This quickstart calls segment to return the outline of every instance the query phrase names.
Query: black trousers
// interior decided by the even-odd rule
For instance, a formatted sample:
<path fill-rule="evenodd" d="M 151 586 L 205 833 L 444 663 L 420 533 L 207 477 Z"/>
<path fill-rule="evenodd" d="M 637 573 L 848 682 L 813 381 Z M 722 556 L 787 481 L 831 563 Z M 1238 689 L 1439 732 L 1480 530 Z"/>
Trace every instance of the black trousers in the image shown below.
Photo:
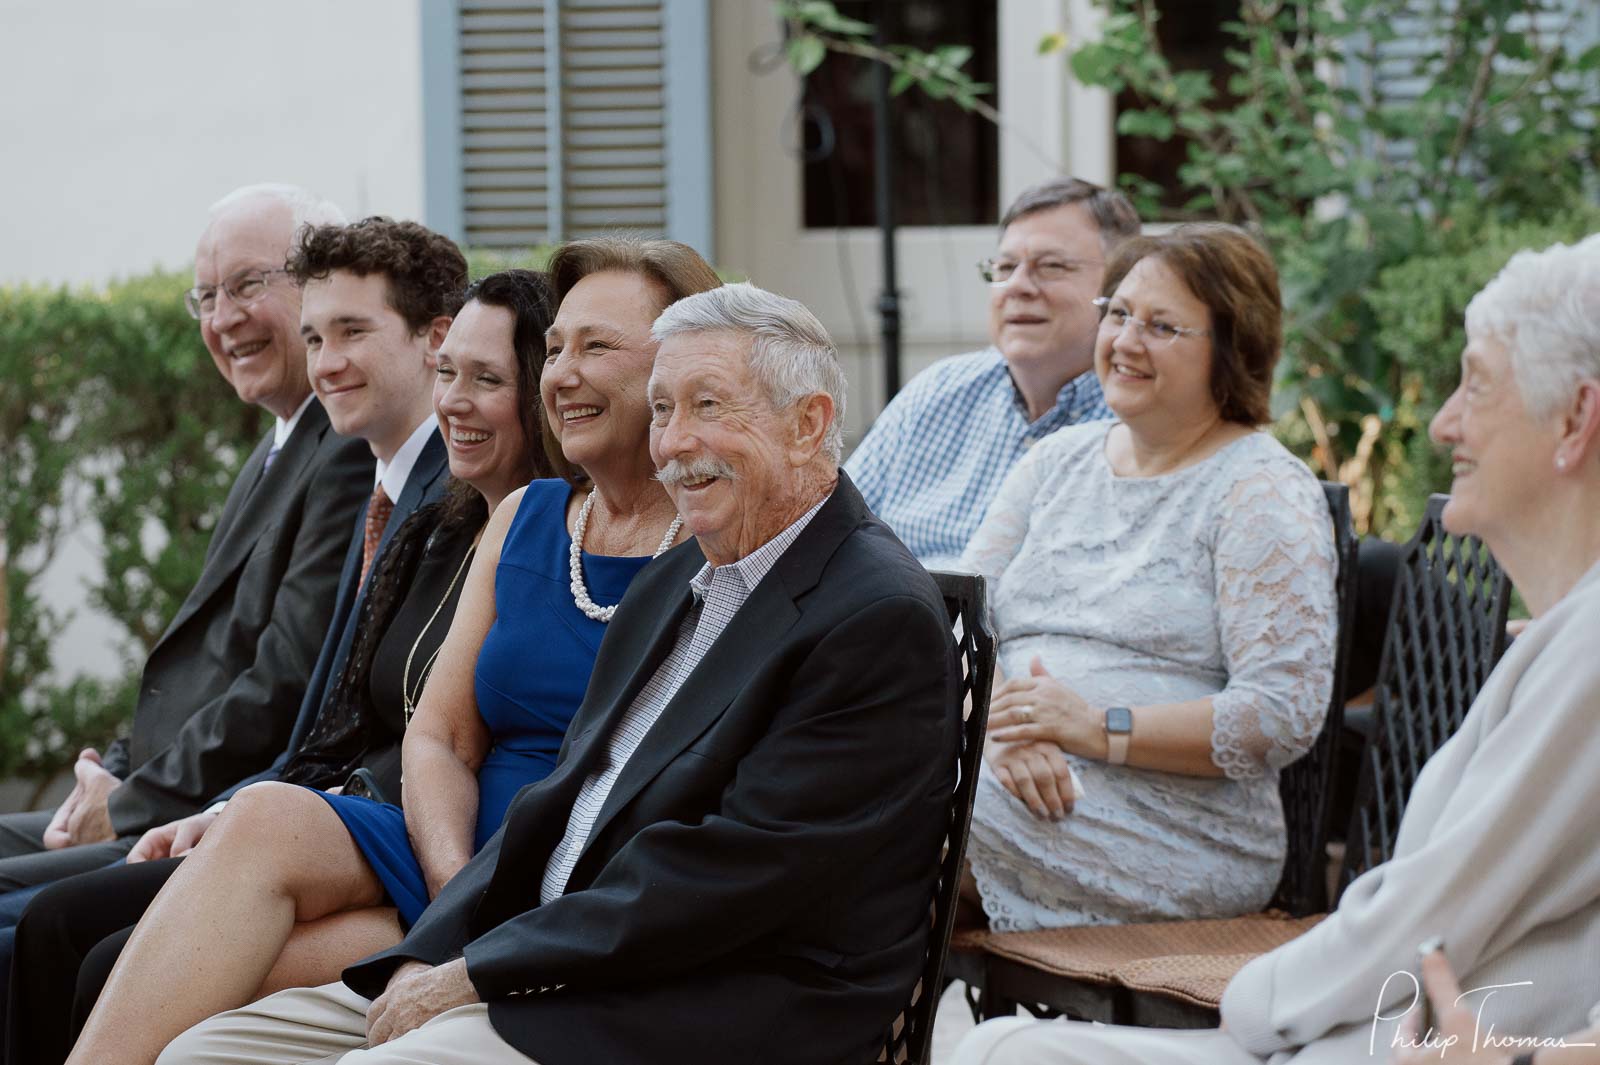
<path fill-rule="evenodd" d="M 182 859 L 170 859 L 107 867 L 64 879 L 43 890 L 29 905 L 17 927 L 10 992 L 5 1060 L 13 1065 L 59 1065 L 64 1062 L 133 928 Z"/>
<path fill-rule="evenodd" d="M 106 842 L 49 850 L 44 848 L 42 835 L 53 815 L 53 810 L 0 815 L 0 891 L 12 891 L 58 880 L 86 871 L 99 869 L 122 858 L 139 839 L 137 834 Z"/>

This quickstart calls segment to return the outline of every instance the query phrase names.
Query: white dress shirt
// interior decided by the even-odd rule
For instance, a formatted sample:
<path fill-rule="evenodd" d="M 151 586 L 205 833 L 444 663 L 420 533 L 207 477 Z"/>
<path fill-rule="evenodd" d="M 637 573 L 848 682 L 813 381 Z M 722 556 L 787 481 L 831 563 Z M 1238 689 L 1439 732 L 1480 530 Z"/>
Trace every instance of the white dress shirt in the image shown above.
<path fill-rule="evenodd" d="M 314 393 L 308 393 L 294 412 L 287 420 L 280 417 L 275 417 L 274 438 L 271 450 L 275 452 L 281 449 L 287 441 L 314 397 Z"/>
<path fill-rule="evenodd" d="M 375 469 L 375 484 L 382 484 L 390 502 L 398 502 L 401 493 L 417 460 L 431 435 L 437 428 L 437 418 L 431 414 L 418 425 L 389 461 L 377 459 Z"/>

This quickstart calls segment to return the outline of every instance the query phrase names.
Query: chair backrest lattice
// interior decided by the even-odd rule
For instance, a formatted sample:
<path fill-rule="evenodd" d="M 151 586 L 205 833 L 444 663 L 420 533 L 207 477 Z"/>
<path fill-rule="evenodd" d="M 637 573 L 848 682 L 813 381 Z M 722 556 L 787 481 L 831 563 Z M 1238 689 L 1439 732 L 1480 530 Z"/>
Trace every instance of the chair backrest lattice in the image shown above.
<path fill-rule="evenodd" d="M 1336 574 L 1337 633 L 1332 690 L 1325 722 L 1310 750 L 1280 773 L 1280 793 L 1287 830 L 1286 860 L 1283 874 L 1271 905 L 1298 917 L 1327 910 L 1326 844 L 1329 799 L 1333 764 L 1343 723 L 1345 675 L 1353 637 L 1357 579 L 1357 540 L 1353 525 L 1348 486 L 1338 483 L 1322 482 L 1333 527 Z"/>
<path fill-rule="evenodd" d="M 921 976 L 906 1007 L 890 1027 L 877 1061 L 903 1065 L 927 1065 L 930 1059 L 933 1021 L 943 983 L 944 964 L 954 923 L 966 843 L 973 805 L 996 657 L 996 641 L 989 623 L 984 578 L 974 575 L 935 572 L 934 577 L 943 596 L 958 643 L 958 656 L 962 675 L 961 698 L 969 705 L 961 732 L 957 782 L 947 807 L 946 833 L 941 852 L 934 899 L 930 909 L 930 932 Z"/>
<path fill-rule="evenodd" d="M 1412 788 L 1425 762 L 1455 733 L 1505 647 L 1511 582 L 1479 539 L 1447 533 L 1440 518 L 1449 496 L 1431 496 L 1422 524 L 1406 548 L 1397 580 L 1375 689 L 1373 737 L 1366 746 L 1338 884 L 1339 893 L 1364 872 L 1392 857 L 1399 825 Z"/>

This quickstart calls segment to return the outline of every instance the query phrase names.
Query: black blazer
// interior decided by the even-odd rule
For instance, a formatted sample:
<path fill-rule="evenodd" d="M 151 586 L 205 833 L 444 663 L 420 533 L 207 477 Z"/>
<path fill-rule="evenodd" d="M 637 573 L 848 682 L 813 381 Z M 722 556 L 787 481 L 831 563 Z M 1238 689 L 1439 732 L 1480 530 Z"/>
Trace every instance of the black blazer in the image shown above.
<path fill-rule="evenodd" d="M 221 788 L 268 765 L 286 741 L 332 613 L 340 564 L 352 516 L 372 487 L 373 457 L 365 442 L 336 435 L 320 403 L 313 398 L 271 468 L 262 473 L 272 435 L 259 443 L 233 485 L 209 545 L 201 576 L 145 662 L 130 737 L 113 749 L 109 764 L 126 778 L 109 797 L 110 820 L 119 836 L 132 835 L 195 812 Z"/>
<path fill-rule="evenodd" d="M 371 480 L 369 475 L 368 499 L 358 511 L 339 579 L 337 598 L 329 625 L 287 743 L 269 767 L 228 787 L 214 799 L 222 801 L 250 783 L 276 779 L 312 728 L 333 683 L 342 674 L 353 643 L 366 588 L 361 576 L 367 507 L 370 503 Z M 448 458 L 442 436 L 436 431 L 427 440 L 416 461 L 375 548 L 373 572 L 395 532 L 414 511 L 441 498 L 448 480 Z M 398 795 L 398 756 L 396 752 L 388 782 L 395 789 L 388 794 Z"/>
<path fill-rule="evenodd" d="M 960 710 L 958 675 L 949 623 L 935 583 L 841 474 L 838 488 L 757 588 L 666 709 L 618 778 L 561 898 L 540 906 L 541 879 L 582 783 L 603 756 L 614 725 L 670 650 L 692 599 L 688 582 L 704 560 L 693 542 L 669 552 L 635 578 L 602 643 L 588 690 L 552 775 L 518 794 L 500 831 L 442 892 L 399 946 L 347 969 L 345 979 L 357 992 L 375 997 L 406 958 L 437 964 L 462 954 L 496 1031 L 518 1050 L 547 1065 L 599 1062 L 861 1063 L 872 1059 L 919 976 L 946 803 L 954 782 Z"/>

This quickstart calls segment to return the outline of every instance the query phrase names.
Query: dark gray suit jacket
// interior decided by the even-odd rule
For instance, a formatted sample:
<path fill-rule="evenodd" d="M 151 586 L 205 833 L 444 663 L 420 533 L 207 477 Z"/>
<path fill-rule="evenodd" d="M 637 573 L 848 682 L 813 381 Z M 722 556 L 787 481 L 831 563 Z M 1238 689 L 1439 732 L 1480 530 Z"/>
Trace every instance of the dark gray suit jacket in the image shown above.
<path fill-rule="evenodd" d="M 233 486 L 211 540 L 201 576 L 145 662 L 130 736 L 109 752 L 108 765 L 125 778 L 108 799 L 111 821 L 118 836 L 129 836 L 195 812 L 222 788 L 267 766 L 287 741 L 333 611 L 340 565 L 348 540 L 351 519 L 371 490 L 374 459 L 366 442 L 334 434 L 322 405 L 313 398 L 271 468 L 263 472 L 271 434 L 256 447 Z"/>
<path fill-rule="evenodd" d="M 344 671 L 354 640 L 366 589 L 360 577 L 364 545 L 366 505 L 357 515 L 340 577 L 332 619 L 287 744 L 268 768 L 234 784 L 215 798 L 223 801 L 245 786 L 260 781 L 277 779 L 311 730 L 334 683 Z M 395 533 L 416 510 L 442 498 L 448 479 L 448 459 L 442 436 L 436 431 L 428 440 L 414 464 L 375 549 L 374 560 L 380 559 Z M 396 750 L 391 759 L 385 759 L 380 784 L 387 784 L 386 793 L 398 798 L 399 758 Z"/>
<path fill-rule="evenodd" d="M 439 964 L 461 955 L 499 1036 L 544 1065 L 615 1062 L 829 1065 L 872 1061 L 917 979 L 927 943 L 937 855 L 954 780 L 960 719 L 959 672 L 944 604 L 930 575 L 867 507 L 842 473 L 838 488 L 753 592 L 653 725 L 611 788 L 562 897 L 540 905 L 542 875 L 586 777 L 606 760 L 613 728 L 669 652 L 691 604 L 690 578 L 704 561 L 693 542 L 669 551 L 635 577 L 603 639 L 585 698 L 569 728 L 555 772 L 517 794 L 497 835 L 449 882 L 398 946 L 345 970 L 345 982 L 374 998 L 405 959 Z"/>

